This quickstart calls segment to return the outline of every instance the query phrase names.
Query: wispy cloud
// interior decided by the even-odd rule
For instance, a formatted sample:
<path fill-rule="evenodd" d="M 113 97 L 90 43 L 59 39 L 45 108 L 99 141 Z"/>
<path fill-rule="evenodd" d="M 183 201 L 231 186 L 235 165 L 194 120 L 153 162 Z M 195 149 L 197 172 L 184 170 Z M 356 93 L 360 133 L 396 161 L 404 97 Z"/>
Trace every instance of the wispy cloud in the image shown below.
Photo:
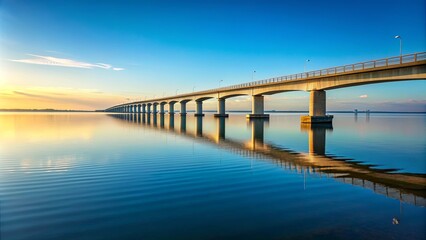
<path fill-rule="evenodd" d="M 364 94 L 365 95 L 360 95 L 359 98 L 368 98 L 368 95 Z"/>
<path fill-rule="evenodd" d="M 49 56 L 45 56 L 30 54 L 27 55 L 34 57 L 33 58 L 23 59 L 13 59 L 9 61 L 31 64 L 34 64 L 54 66 L 68 67 L 89 69 L 98 68 L 109 70 L 120 71 L 124 70 L 124 68 L 113 67 L 112 65 L 104 63 L 91 63 L 76 61 L 71 59 L 59 58 Z"/>

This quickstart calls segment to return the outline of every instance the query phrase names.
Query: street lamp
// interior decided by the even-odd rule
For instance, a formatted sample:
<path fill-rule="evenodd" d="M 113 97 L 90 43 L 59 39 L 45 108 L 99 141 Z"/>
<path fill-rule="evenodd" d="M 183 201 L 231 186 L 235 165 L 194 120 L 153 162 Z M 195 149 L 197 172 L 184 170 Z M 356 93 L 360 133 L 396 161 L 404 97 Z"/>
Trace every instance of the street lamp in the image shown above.
<path fill-rule="evenodd" d="M 196 86 L 193 86 L 193 92 L 195 92 L 195 90 Z"/>
<path fill-rule="evenodd" d="M 399 39 L 400 41 L 400 58 L 402 55 L 402 37 L 400 35 L 396 35 L 395 38 L 395 39 Z"/>
<path fill-rule="evenodd" d="M 305 60 L 304 69 L 305 74 L 306 73 L 307 63 L 310 62 L 310 59 L 306 59 L 308 60 Z"/>
<path fill-rule="evenodd" d="M 219 80 L 219 89 L 221 86 L 221 82 L 223 82 L 223 80 Z"/>
<path fill-rule="evenodd" d="M 256 72 L 255 69 L 252 73 L 252 83 L 254 80 L 254 76 Z"/>
<path fill-rule="evenodd" d="M 177 95 L 177 93 L 179 89 L 176 89 L 175 95 Z"/>

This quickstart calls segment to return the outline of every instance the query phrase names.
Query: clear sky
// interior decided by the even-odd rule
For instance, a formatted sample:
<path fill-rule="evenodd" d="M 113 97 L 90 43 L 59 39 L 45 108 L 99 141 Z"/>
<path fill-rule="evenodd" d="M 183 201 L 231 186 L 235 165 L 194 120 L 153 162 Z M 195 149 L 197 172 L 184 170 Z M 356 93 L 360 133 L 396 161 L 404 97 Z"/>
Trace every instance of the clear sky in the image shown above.
<path fill-rule="evenodd" d="M 400 35 L 403 40 L 403 53 L 426 52 L 426 33 L 425 0 L 339 0 L 223 1 L 219 0 L 195 1 L 121 1 L 0 0 L 0 108 L 101 109 L 130 100 L 145 99 L 201 90 L 251 81 L 252 77 L 256 80 L 302 72 L 307 58 L 306 70 L 312 70 L 399 55 L 399 40 L 393 37 Z M 327 91 L 327 110 L 347 110 L 360 109 L 404 111 L 426 111 L 426 81 L 422 80 L 369 85 Z M 309 92 L 292 92 L 268 96 L 265 108 L 271 110 L 308 110 Z M 227 109 L 250 110 L 250 100 L 247 96 L 227 100 Z M 216 109 L 216 104 L 213 99 L 205 103 L 205 109 Z"/>

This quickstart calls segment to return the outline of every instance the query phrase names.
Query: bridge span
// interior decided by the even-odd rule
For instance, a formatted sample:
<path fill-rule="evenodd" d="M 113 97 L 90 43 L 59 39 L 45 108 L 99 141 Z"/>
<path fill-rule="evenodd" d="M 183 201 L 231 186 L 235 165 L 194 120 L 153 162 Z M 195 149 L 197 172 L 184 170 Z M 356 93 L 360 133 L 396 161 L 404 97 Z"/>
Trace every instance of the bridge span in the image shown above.
<path fill-rule="evenodd" d="M 284 92 L 295 91 L 306 91 L 310 92 L 309 115 L 301 117 L 301 123 L 328 123 L 332 122 L 333 115 L 326 115 L 326 91 L 328 90 L 369 84 L 398 81 L 415 80 L 426 80 L 426 52 L 416 53 L 352 64 L 296 74 L 240 84 L 213 89 L 165 97 L 132 102 L 118 105 L 105 109 L 106 112 L 161 114 L 166 114 L 165 106 L 168 105 L 168 114 L 175 114 L 174 108 L 175 104 L 180 103 L 180 115 L 187 115 L 186 104 L 191 101 L 196 102 L 196 109 L 195 116 L 203 116 L 203 101 L 210 99 L 217 99 L 218 106 L 215 117 L 229 117 L 225 110 L 225 103 L 226 99 L 239 96 L 252 96 L 252 112 L 246 116 L 249 118 L 267 118 L 270 116 L 264 112 L 264 95 L 270 95 Z M 159 112 L 156 110 L 159 105 Z"/>

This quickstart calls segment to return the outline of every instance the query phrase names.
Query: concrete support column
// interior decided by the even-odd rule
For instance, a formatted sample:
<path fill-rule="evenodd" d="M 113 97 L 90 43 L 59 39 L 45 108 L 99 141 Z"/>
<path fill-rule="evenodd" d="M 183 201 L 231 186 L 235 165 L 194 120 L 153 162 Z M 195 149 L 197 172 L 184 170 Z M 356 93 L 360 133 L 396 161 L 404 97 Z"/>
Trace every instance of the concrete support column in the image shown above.
<path fill-rule="evenodd" d="M 165 103 L 160 103 L 160 112 L 158 113 L 163 114 L 165 113 L 164 108 Z"/>
<path fill-rule="evenodd" d="M 311 91 L 310 94 L 309 116 L 325 116 L 326 114 L 326 92 L 322 90 L 319 91 L 315 90 L 316 91 Z"/>
<path fill-rule="evenodd" d="M 309 116 L 302 116 L 301 118 L 301 122 L 304 123 L 331 123 L 334 116 L 330 115 L 326 115 L 326 92 L 323 90 L 312 90 L 310 93 L 309 112 Z"/>
<path fill-rule="evenodd" d="M 216 117 L 228 117 L 229 115 L 225 113 L 225 99 L 223 99 L 219 98 L 218 100 L 218 104 L 217 113 L 213 115 Z"/>
<path fill-rule="evenodd" d="M 186 102 L 181 102 L 180 104 L 181 106 L 180 115 L 186 115 L 187 114 L 186 109 Z"/>
<path fill-rule="evenodd" d="M 137 105 L 133 105 L 133 113 L 137 113 Z"/>
<path fill-rule="evenodd" d="M 172 115 L 174 114 L 174 104 L 176 103 L 172 102 L 174 103 L 169 103 L 169 114 Z"/>
<path fill-rule="evenodd" d="M 196 114 L 195 112 L 194 116 L 204 116 L 202 108 L 203 102 L 201 101 L 196 101 Z"/>
<path fill-rule="evenodd" d="M 153 106 L 153 114 L 157 114 L 157 107 L 158 103 L 154 103 Z"/>
<path fill-rule="evenodd" d="M 260 95 L 256 96 L 252 96 L 252 113 L 245 116 L 248 118 L 269 118 L 269 114 L 264 114 L 264 96 Z"/>
<path fill-rule="evenodd" d="M 144 113 L 145 115 L 146 111 L 146 104 L 142 104 L 142 113 Z"/>
<path fill-rule="evenodd" d="M 138 111 L 136 112 L 141 113 L 141 104 L 139 104 L 138 107 Z"/>
<path fill-rule="evenodd" d="M 147 103 L 147 114 L 150 114 L 151 112 L 151 105 L 153 105 L 149 103 L 148 105 Z"/>

